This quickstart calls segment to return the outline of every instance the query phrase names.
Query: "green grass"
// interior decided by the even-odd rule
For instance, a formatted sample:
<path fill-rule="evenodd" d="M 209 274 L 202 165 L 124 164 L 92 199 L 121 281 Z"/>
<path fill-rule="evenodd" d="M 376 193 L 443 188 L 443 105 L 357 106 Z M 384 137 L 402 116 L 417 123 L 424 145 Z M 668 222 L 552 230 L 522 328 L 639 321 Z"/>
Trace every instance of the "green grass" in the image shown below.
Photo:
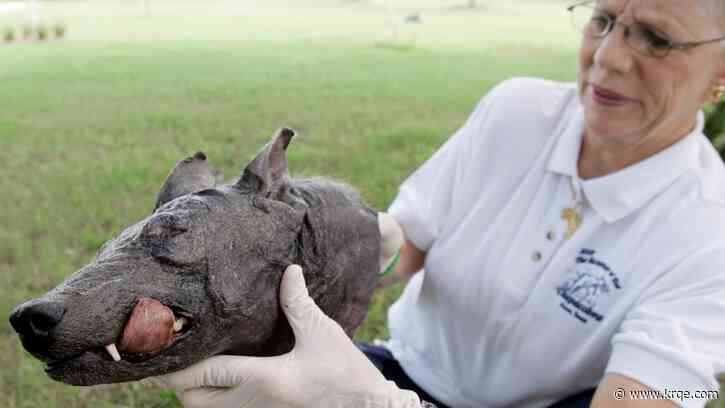
<path fill-rule="evenodd" d="M 257 149 L 281 126 L 292 126 L 301 133 L 288 151 L 292 175 L 327 175 L 350 182 L 376 207 L 384 210 L 395 196 L 398 185 L 464 121 L 478 99 L 497 83 L 509 77 L 525 75 L 572 81 L 575 77 L 577 36 L 569 27 L 561 0 L 488 1 L 485 8 L 472 12 L 453 7 L 463 1 L 395 1 L 397 17 L 420 11 L 423 24 L 401 24 L 395 37 L 384 2 L 241 0 L 237 1 L 151 1 L 148 13 L 143 2 L 45 2 L 43 20 L 65 22 L 67 37 L 54 43 L 0 45 L 0 150 L 3 154 L 0 178 L 0 317 L 7 316 L 14 305 L 43 293 L 90 260 L 101 243 L 149 213 L 165 175 L 176 161 L 201 148 L 228 178 L 235 177 Z M 177 407 L 173 394 L 135 384 L 77 388 L 54 383 L 43 374 L 42 365 L 24 352 L 5 317 L 0 318 L 0 397 L 1 407 Z M 358 338 L 366 340 L 387 336 L 384 312 L 401 291 L 398 286 L 379 293 Z M 26 21 L 22 15 L 0 15 L 0 26 L 22 26 Z"/>

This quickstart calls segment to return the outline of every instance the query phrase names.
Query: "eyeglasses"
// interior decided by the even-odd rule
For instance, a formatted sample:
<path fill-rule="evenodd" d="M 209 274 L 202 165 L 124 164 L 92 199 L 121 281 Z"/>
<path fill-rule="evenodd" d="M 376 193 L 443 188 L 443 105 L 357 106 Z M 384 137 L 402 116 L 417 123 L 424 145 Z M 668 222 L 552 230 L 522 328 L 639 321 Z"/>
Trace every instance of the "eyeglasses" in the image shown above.
<path fill-rule="evenodd" d="M 616 17 L 610 15 L 591 4 L 595 2 L 590 0 L 577 3 L 566 8 L 571 14 L 573 26 L 587 37 L 594 38 L 603 38 L 613 31 L 615 25 L 620 24 L 624 29 L 624 39 L 629 46 L 643 55 L 658 58 L 665 58 L 671 50 L 685 50 L 702 45 L 725 40 L 723 37 L 697 42 L 687 42 L 677 43 L 673 42 L 664 34 L 660 32 L 655 28 L 637 21 L 628 25 L 616 21 Z"/>

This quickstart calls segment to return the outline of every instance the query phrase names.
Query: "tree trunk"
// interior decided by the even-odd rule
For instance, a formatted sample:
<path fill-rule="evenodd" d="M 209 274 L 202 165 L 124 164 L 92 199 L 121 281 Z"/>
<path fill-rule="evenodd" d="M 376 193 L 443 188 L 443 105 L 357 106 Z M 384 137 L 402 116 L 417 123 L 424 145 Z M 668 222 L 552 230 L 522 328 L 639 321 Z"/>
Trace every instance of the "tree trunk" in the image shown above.
<path fill-rule="evenodd" d="M 29 0 L 29 6 L 31 17 L 31 23 L 34 28 L 37 28 L 39 24 L 38 6 L 37 1 L 38 0 Z"/>

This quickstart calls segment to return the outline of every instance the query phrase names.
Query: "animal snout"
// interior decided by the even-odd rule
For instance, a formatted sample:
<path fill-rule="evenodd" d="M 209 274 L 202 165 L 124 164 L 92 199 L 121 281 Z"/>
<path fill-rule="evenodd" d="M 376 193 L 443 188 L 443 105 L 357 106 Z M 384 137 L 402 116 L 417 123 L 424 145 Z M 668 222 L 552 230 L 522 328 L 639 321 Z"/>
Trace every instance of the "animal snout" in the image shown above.
<path fill-rule="evenodd" d="M 43 351 L 48 346 L 48 342 L 54 330 L 61 321 L 65 313 L 65 309 L 63 305 L 59 303 L 50 301 L 34 300 L 23 304 L 17 307 L 12 313 L 10 317 L 10 322 L 12 326 L 20 335 L 24 345 L 28 351 L 35 352 Z"/>

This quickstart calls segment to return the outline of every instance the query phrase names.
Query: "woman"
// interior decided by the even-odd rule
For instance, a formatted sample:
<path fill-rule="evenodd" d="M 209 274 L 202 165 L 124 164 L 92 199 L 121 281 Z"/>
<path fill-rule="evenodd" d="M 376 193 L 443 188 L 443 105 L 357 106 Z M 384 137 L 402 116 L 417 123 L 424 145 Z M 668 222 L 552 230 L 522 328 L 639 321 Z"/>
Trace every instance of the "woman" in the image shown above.
<path fill-rule="evenodd" d="M 297 345 L 289 355 L 267 359 L 219 357 L 163 379 L 179 390 L 188 406 L 419 407 L 418 396 L 445 407 L 525 407 L 702 406 L 718 387 L 716 378 L 725 368 L 725 167 L 702 133 L 701 105 L 720 99 L 725 91 L 724 4 L 721 0 L 604 0 L 579 3 L 569 8 L 583 35 L 577 85 L 518 78 L 499 85 L 481 102 L 466 124 L 428 161 L 403 184 L 390 212 L 403 228 L 407 240 L 396 276 L 411 280 L 389 314 L 391 340 L 383 347 L 361 346 L 389 382 L 366 361 L 334 323 L 321 314 L 308 297 L 297 267 L 288 270 L 282 285 L 282 304 L 295 330 Z M 641 399 L 636 392 L 659 391 L 655 399 Z"/>

